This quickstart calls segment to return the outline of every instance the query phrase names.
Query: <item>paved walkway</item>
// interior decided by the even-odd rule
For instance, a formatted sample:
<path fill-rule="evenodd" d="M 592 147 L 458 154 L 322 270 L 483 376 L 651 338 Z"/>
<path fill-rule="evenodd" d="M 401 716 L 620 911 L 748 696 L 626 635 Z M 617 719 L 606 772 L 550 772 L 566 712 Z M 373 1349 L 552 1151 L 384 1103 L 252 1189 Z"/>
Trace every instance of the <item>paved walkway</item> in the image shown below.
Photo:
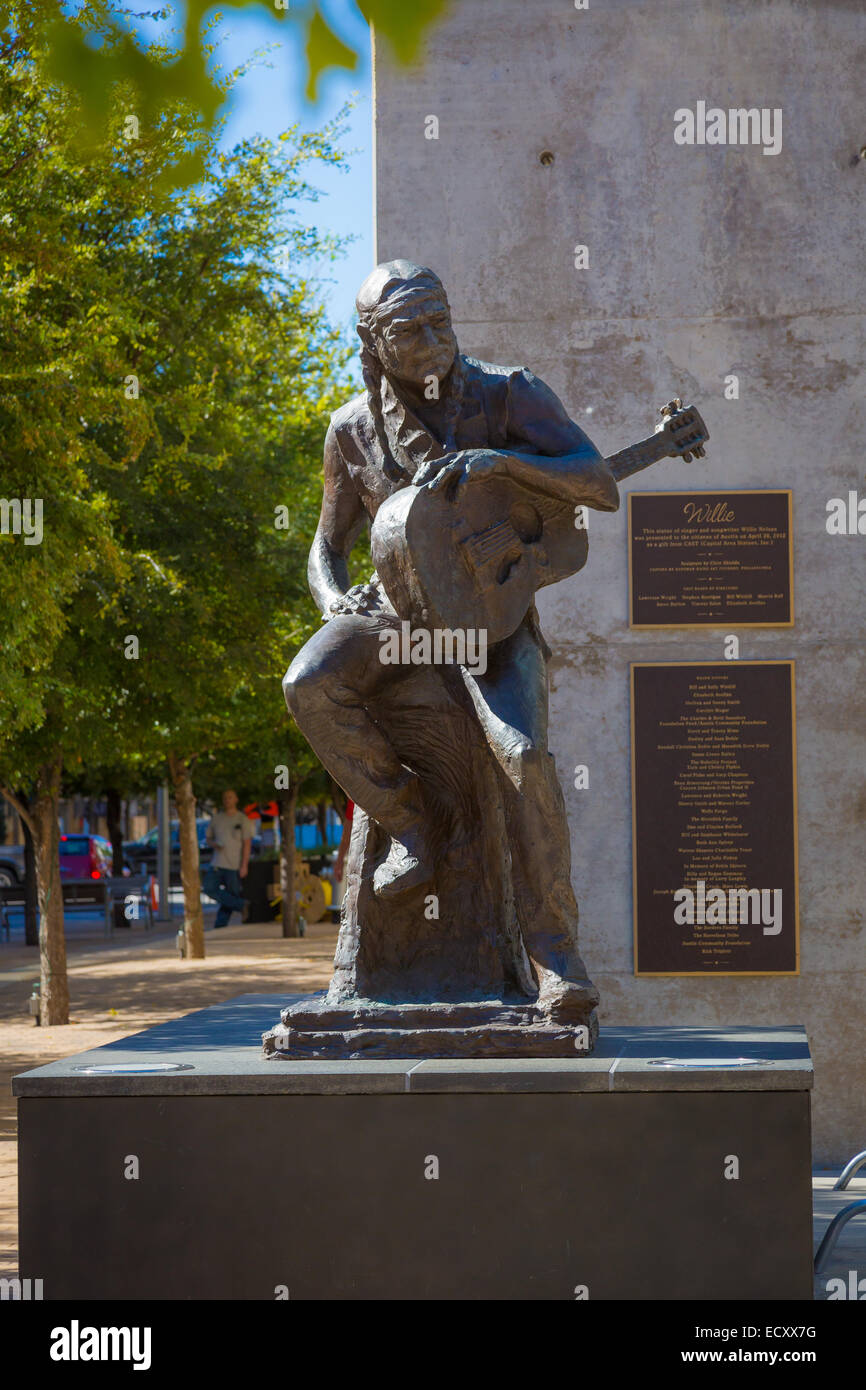
<path fill-rule="evenodd" d="M 330 977 L 337 928 L 327 923 L 310 927 L 304 939 L 282 940 L 279 923 L 240 925 L 206 933 L 206 960 L 184 961 L 176 955 L 176 925 L 148 932 L 140 925 L 106 939 L 100 919 L 70 921 L 67 931 L 72 1020 L 66 1028 L 36 1028 L 26 1012 L 32 981 L 38 977 L 38 952 L 21 944 L 13 919 L 13 942 L 0 944 L 0 1274 L 17 1274 L 17 1164 L 15 1104 L 10 1087 L 11 1075 L 33 1066 L 118 1039 L 156 1024 L 242 993 L 302 992 L 325 987 Z M 837 1277 L 848 1283 L 850 1270 L 866 1280 L 866 1218 L 849 1223 L 821 1280 L 815 1280 L 815 1298 L 827 1298 L 827 1280 Z M 866 1194 L 866 1168 L 843 1194 L 831 1191 L 839 1170 L 822 1169 L 813 1175 L 815 1248 L 836 1210 Z"/>

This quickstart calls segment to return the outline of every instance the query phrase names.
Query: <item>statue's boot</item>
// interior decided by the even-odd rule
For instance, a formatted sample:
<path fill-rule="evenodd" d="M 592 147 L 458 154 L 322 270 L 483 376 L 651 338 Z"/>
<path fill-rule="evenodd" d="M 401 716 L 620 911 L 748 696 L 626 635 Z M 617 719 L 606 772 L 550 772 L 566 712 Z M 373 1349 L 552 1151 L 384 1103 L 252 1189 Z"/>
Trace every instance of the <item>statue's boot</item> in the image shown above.
<path fill-rule="evenodd" d="M 374 893 L 381 901 L 392 901 L 411 891 L 429 884 L 433 877 L 433 860 L 420 825 L 416 829 L 403 831 L 400 838 L 392 837 L 390 850 L 387 857 L 376 869 L 373 880 Z"/>
<path fill-rule="evenodd" d="M 539 989 L 536 1005 L 539 1012 L 551 1022 L 566 1024 L 586 1024 L 600 997 L 597 988 L 587 976 L 582 962 L 578 956 L 571 970 L 565 975 L 535 965 L 539 983 Z"/>

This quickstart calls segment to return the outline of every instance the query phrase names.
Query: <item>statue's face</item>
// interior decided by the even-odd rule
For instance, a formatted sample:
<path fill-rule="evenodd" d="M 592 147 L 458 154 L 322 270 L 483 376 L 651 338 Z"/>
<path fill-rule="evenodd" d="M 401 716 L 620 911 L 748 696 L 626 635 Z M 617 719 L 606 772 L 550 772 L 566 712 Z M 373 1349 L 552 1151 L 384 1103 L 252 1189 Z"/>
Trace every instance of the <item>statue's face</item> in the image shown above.
<path fill-rule="evenodd" d="M 390 312 L 381 312 L 373 331 L 377 354 L 387 374 L 422 389 L 429 385 L 429 378 L 434 377 L 439 383 L 447 376 L 453 364 L 458 349 L 452 326 L 449 308 L 441 299 L 431 296 L 398 305 Z"/>

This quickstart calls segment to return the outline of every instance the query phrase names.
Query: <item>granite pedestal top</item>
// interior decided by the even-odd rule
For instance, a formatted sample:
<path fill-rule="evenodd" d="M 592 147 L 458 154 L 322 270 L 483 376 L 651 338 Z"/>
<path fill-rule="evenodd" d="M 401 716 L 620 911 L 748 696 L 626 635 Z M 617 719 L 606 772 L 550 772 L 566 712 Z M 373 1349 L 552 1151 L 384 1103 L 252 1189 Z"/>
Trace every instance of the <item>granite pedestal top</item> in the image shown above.
<path fill-rule="evenodd" d="M 267 1061 L 261 1056 L 261 1035 L 279 1017 L 280 1009 L 304 996 L 246 994 L 82 1053 L 23 1072 L 12 1079 L 13 1094 L 26 1098 L 201 1095 L 419 1093 L 442 1092 L 579 1092 L 607 1093 L 669 1091 L 811 1090 L 813 1075 L 808 1042 L 803 1026 L 745 1027 L 603 1026 L 594 1053 L 569 1059 L 404 1059 Z"/>

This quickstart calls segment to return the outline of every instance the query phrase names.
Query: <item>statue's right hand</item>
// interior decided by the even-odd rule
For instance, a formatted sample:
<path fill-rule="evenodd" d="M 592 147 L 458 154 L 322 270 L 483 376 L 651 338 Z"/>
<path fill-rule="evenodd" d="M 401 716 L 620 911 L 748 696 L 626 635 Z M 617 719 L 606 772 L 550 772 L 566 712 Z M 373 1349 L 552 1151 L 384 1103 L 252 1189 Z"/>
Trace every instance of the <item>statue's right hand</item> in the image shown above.
<path fill-rule="evenodd" d="M 367 615 L 383 611 L 383 594 L 380 586 L 376 581 L 353 586 L 342 595 L 331 602 L 326 617 L 350 614 Z"/>

